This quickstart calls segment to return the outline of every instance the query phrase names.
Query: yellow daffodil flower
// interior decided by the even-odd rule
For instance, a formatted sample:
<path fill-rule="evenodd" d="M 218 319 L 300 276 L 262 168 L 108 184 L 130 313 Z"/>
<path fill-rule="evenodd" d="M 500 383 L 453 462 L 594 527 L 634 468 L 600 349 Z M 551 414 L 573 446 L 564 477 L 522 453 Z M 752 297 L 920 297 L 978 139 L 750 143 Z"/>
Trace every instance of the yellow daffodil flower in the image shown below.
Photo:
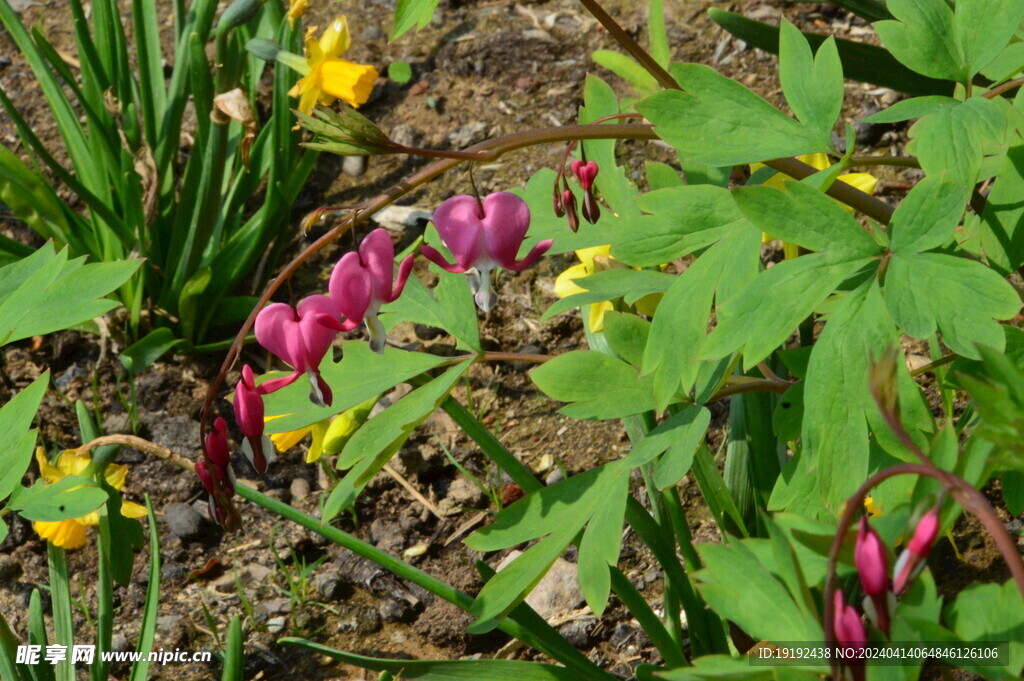
<path fill-rule="evenodd" d="M 878 508 L 874 501 L 872 496 L 866 496 L 864 500 L 864 504 L 865 510 L 868 513 L 869 517 L 878 517 L 882 515 L 882 511 Z"/>
<path fill-rule="evenodd" d="M 327 418 L 305 427 L 294 430 L 269 435 L 271 441 L 279 452 L 283 453 L 294 447 L 308 435 L 312 435 L 312 441 L 306 456 L 306 463 L 316 462 L 322 456 L 324 438 L 331 420 Z M 264 422 L 268 422 L 281 416 L 267 416 Z"/>
<path fill-rule="evenodd" d="M 309 114 L 317 103 L 328 106 L 339 98 L 356 109 L 368 100 L 378 75 L 377 70 L 372 66 L 359 64 L 340 58 L 348 49 L 352 41 L 345 17 L 339 17 L 332 22 L 317 41 L 313 35 L 313 29 L 306 36 L 306 63 L 303 69 L 304 75 L 289 92 L 289 96 L 299 98 L 298 111 Z"/>
<path fill-rule="evenodd" d="M 289 10 L 288 10 L 287 15 L 290 22 L 294 25 L 295 21 L 301 18 L 308 8 L 308 0 L 290 0 Z"/>
<path fill-rule="evenodd" d="M 79 548 L 85 544 L 87 535 L 87 526 L 98 526 L 100 519 L 98 510 L 79 518 L 56 521 L 33 521 L 33 528 L 42 538 L 63 549 Z M 47 459 L 43 447 L 38 447 L 35 453 L 42 477 L 47 484 L 54 483 L 69 475 L 80 475 L 91 463 L 91 457 L 88 453 L 79 454 L 74 450 L 64 451 L 57 460 L 56 466 L 50 464 Z M 123 488 L 127 474 L 127 467 L 119 464 L 109 464 L 103 473 L 107 483 L 117 491 Z M 138 518 L 147 515 L 146 508 L 136 503 L 122 499 L 121 504 L 121 515 L 130 518 Z"/>
<path fill-rule="evenodd" d="M 618 267 L 626 267 L 610 256 L 610 244 L 577 250 L 576 254 L 581 262 L 562 272 L 556 279 L 553 291 L 560 299 L 587 291 L 573 281 L 592 275 L 597 271 Z M 588 328 L 592 333 L 602 332 L 605 313 L 615 307 L 613 301 L 604 301 L 589 305 L 586 313 Z M 638 299 L 635 305 L 638 311 L 652 317 L 663 294 L 652 294 Z"/>
<path fill-rule="evenodd" d="M 867 173 L 847 173 L 840 175 L 837 179 L 867 194 L 873 194 L 877 184 L 877 178 Z M 800 156 L 799 160 L 819 170 L 823 170 L 831 166 L 827 155 L 823 153 L 815 153 Z M 786 181 L 792 181 L 794 179 L 782 173 L 776 173 L 762 184 L 784 190 Z M 798 246 L 784 242 L 784 257 L 788 260 L 798 256 Z M 760 163 L 753 163 L 750 167 L 752 174 L 767 166 Z M 766 243 L 775 240 L 771 235 L 764 233 L 762 241 Z M 839 204 L 849 212 L 853 210 L 844 204 Z"/>

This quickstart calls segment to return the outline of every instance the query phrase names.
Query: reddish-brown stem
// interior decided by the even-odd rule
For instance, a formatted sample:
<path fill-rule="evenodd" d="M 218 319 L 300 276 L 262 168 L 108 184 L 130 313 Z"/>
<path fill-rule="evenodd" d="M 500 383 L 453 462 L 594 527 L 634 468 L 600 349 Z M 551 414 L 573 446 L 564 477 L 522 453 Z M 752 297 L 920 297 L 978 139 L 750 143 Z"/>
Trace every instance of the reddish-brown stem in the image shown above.
<path fill-rule="evenodd" d="M 1006 82 L 993 88 L 981 96 L 986 98 L 993 98 L 1013 89 L 1024 85 L 1024 78 L 1018 78 Z"/>

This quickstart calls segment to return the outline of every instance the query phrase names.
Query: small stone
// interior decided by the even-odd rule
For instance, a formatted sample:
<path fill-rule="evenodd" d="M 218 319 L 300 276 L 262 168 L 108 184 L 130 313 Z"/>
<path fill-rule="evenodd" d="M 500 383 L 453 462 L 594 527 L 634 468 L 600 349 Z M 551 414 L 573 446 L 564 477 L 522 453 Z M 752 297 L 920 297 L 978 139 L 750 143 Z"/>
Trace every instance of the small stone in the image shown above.
<path fill-rule="evenodd" d="M 373 520 L 370 526 L 370 537 L 372 542 L 380 549 L 393 554 L 399 553 L 405 545 L 405 539 L 398 522 L 378 518 Z"/>
<path fill-rule="evenodd" d="M 383 601 L 379 608 L 379 612 L 384 621 L 389 622 L 396 622 L 404 619 L 415 611 L 408 603 L 402 601 L 391 599 Z"/>
<path fill-rule="evenodd" d="M 525 600 L 539 615 L 548 620 L 573 610 L 583 602 L 584 597 L 578 583 L 576 566 L 560 556 Z M 497 567 L 498 573 L 506 567 L 522 553 L 518 551 L 512 551 Z"/>
<path fill-rule="evenodd" d="M 183 578 L 187 571 L 180 565 L 174 562 L 166 561 L 161 567 L 161 580 L 165 582 L 172 582 Z"/>
<path fill-rule="evenodd" d="M 465 477 L 460 476 L 451 482 L 444 498 L 439 502 L 438 508 L 444 516 L 456 514 L 467 508 L 478 508 L 484 503 L 484 493 L 473 481 Z"/>
<path fill-rule="evenodd" d="M 111 645 L 111 650 L 114 652 L 128 652 L 132 650 L 127 637 L 124 633 L 119 632 L 112 634 Z"/>
<path fill-rule="evenodd" d="M 197 542 L 207 544 L 213 544 L 219 538 L 220 530 L 217 525 L 190 506 L 182 503 L 174 503 L 165 510 L 165 521 L 171 536 L 180 538 L 184 542 Z"/>
<path fill-rule="evenodd" d="M 573 620 L 561 626 L 557 631 L 574 647 L 580 649 L 588 647 L 592 641 L 591 630 L 597 622 L 596 618 L 587 617 Z"/>
<path fill-rule="evenodd" d="M 351 177 L 361 177 L 366 171 L 368 163 L 366 156 L 345 156 L 342 165 L 342 171 L 344 175 Z"/>
<path fill-rule="evenodd" d="M 273 571 L 265 566 L 253 563 L 245 566 L 237 570 L 237 584 L 243 587 L 261 583 L 267 581 Z M 236 573 L 233 571 L 229 571 L 212 583 L 212 587 L 219 593 L 234 593 L 236 589 Z"/>
<path fill-rule="evenodd" d="M 425 341 L 433 340 L 445 334 L 444 329 L 419 323 L 414 324 L 414 332 L 418 338 Z"/>
<path fill-rule="evenodd" d="M 285 628 L 287 621 L 286 617 L 282 616 L 278 616 L 272 618 L 267 621 L 267 631 L 274 634 L 279 633 Z"/>
<path fill-rule="evenodd" d="M 4 555 L 0 555 L 0 584 L 7 584 L 16 581 L 23 573 L 22 564 L 10 556 Z"/>
<path fill-rule="evenodd" d="M 376 26 L 371 26 L 361 31 L 360 38 L 363 42 L 367 41 L 381 40 L 386 38 L 386 34 L 383 30 Z"/>
<path fill-rule="evenodd" d="M 545 485 L 550 487 L 564 480 L 564 473 L 560 467 L 556 466 L 549 472 L 545 478 Z"/>
<path fill-rule="evenodd" d="M 488 127 L 486 123 L 478 121 L 461 126 L 447 134 L 447 140 L 453 148 L 460 149 L 471 146 L 486 139 Z"/>
<path fill-rule="evenodd" d="M 337 619 L 338 624 L 337 629 L 338 633 L 345 633 L 352 632 L 358 634 L 369 634 L 380 630 L 382 624 L 380 614 L 374 609 L 365 605 L 353 604 L 348 604 L 339 608 Z"/>
<path fill-rule="evenodd" d="M 609 641 L 613 647 L 620 650 L 627 645 L 634 636 L 636 632 L 634 628 L 623 622 L 619 622 L 615 627 Z"/>
<path fill-rule="evenodd" d="M 433 217 L 433 212 L 419 207 L 391 205 L 374 214 L 370 217 L 374 222 L 390 231 L 401 232 L 409 228 L 420 229 Z"/>
<path fill-rule="evenodd" d="M 401 146 L 408 147 L 418 147 L 422 136 L 416 130 L 413 126 L 404 123 L 395 126 L 391 131 L 390 137 L 392 141 Z"/>
<path fill-rule="evenodd" d="M 296 478 L 291 481 L 289 488 L 291 498 L 294 503 L 302 500 L 308 496 L 310 492 L 310 483 L 304 478 Z"/>

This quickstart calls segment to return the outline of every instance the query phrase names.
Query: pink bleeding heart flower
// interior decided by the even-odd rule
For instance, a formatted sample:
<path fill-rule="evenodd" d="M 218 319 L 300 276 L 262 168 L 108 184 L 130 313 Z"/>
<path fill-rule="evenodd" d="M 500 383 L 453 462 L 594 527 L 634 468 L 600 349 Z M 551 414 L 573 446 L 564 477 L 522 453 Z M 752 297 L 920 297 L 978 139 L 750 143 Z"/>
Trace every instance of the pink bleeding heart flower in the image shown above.
<path fill-rule="evenodd" d="M 898 595 L 902 594 L 909 584 L 923 567 L 924 562 L 936 539 L 940 528 L 939 515 L 935 509 L 931 509 L 921 518 L 909 543 L 906 550 L 900 555 L 894 567 L 893 590 Z"/>
<path fill-rule="evenodd" d="M 264 416 L 265 412 L 261 387 L 256 386 L 254 373 L 249 365 L 243 365 L 241 378 L 236 387 L 234 399 L 234 411 L 237 423 L 245 439 L 242 446 L 242 451 L 259 475 L 265 474 L 267 467 L 275 458 L 274 449 L 264 431 Z"/>
<path fill-rule="evenodd" d="M 523 260 L 515 260 L 529 228 L 531 216 L 526 202 L 518 196 L 507 192 L 498 192 L 489 195 L 481 202 L 469 195 L 457 195 L 446 200 L 435 211 L 433 221 L 442 240 L 456 260 L 455 264 L 448 263 L 438 250 L 429 246 L 420 247 L 425 257 L 450 272 L 470 272 L 470 282 L 477 304 L 485 313 L 490 311 L 498 298 L 490 280 L 492 271 L 499 267 L 513 271 L 520 271 L 533 263 L 551 247 L 553 240 L 545 240 L 535 245 Z"/>
<path fill-rule="evenodd" d="M 300 301 L 296 309 L 282 303 L 274 303 L 261 310 L 255 321 L 255 334 L 258 342 L 273 354 L 293 367 L 293 373 L 285 377 L 268 381 L 261 385 L 261 393 L 267 394 L 293 383 L 302 375 L 308 375 L 311 385 L 310 400 L 318 406 L 329 406 L 333 399 L 331 390 L 320 374 L 319 365 L 330 348 L 338 331 L 345 330 L 338 317 L 336 306 L 326 295 L 312 295 Z"/>
<path fill-rule="evenodd" d="M 414 263 L 412 254 L 405 258 L 399 265 L 397 279 L 394 274 L 394 247 L 387 231 L 381 228 L 373 231 L 363 240 L 357 252 L 351 252 L 342 257 L 333 270 L 329 282 L 330 299 L 339 313 L 346 318 L 341 330 L 350 331 L 365 322 L 370 338 L 370 346 L 376 353 L 382 353 L 387 334 L 377 315 L 382 304 L 393 302 L 401 295 Z"/>
<path fill-rule="evenodd" d="M 834 632 L 836 640 L 842 645 L 863 645 L 867 640 L 866 631 L 860 616 L 853 606 L 846 604 L 842 589 L 837 589 L 834 594 Z"/>
<path fill-rule="evenodd" d="M 211 462 L 221 469 L 226 469 L 230 467 L 230 450 L 227 438 L 227 422 L 221 417 L 217 417 L 214 422 L 211 431 L 207 433 L 205 442 L 206 446 L 205 449 L 207 456 Z"/>
<path fill-rule="evenodd" d="M 862 588 L 866 596 L 866 608 L 880 629 L 887 635 L 889 631 L 888 602 L 889 586 L 887 555 L 884 545 L 880 537 L 869 524 L 866 516 L 862 516 L 859 524 L 854 554 L 854 559 Z"/>
<path fill-rule="evenodd" d="M 584 191 L 589 192 L 598 173 L 598 164 L 594 161 L 590 161 L 574 160 L 569 167 L 579 180 Z"/>
<path fill-rule="evenodd" d="M 234 524 L 228 520 L 237 515 L 229 499 L 234 495 L 235 477 L 230 464 L 230 453 L 227 438 L 227 422 L 219 416 L 214 422 L 212 430 L 207 434 L 204 444 L 206 459 L 195 462 L 194 469 L 208 494 L 210 516 L 224 527 Z"/>

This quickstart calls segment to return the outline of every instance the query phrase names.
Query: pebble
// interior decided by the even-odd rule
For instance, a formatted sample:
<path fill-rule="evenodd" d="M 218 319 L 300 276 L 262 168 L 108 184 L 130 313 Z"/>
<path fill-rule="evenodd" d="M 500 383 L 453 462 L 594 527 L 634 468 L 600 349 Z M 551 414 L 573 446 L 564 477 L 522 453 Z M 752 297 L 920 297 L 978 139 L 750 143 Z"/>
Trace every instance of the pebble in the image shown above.
<path fill-rule="evenodd" d="M 370 217 L 374 222 L 390 231 L 401 232 L 409 228 L 420 229 L 433 217 L 433 212 L 420 207 L 391 205 L 374 214 Z"/>
<path fill-rule="evenodd" d="M 360 177 L 366 172 L 368 161 L 366 156 L 345 156 L 342 165 L 342 171 L 344 175 L 351 177 Z"/>
<path fill-rule="evenodd" d="M 446 516 L 456 514 L 467 508 L 471 509 L 480 508 L 484 502 L 484 493 L 475 483 L 466 477 L 461 476 L 454 479 L 449 486 L 446 494 L 437 505 L 442 515 Z"/>
<path fill-rule="evenodd" d="M 591 631 L 598 621 L 597 618 L 588 617 L 573 620 L 559 627 L 558 632 L 574 647 L 580 649 L 588 647 L 592 640 Z"/>
<path fill-rule="evenodd" d="M 395 126 L 391 131 L 390 139 L 397 144 L 406 147 L 418 147 L 422 136 L 412 125 L 403 123 Z"/>
<path fill-rule="evenodd" d="M 239 568 L 237 572 L 237 578 L 238 584 L 244 587 L 250 585 L 267 581 L 273 571 L 265 566 L 253 563 Z M 235 571 L 229 571 L 210 584 L 218 593 L 234 593 L 236 589 Z"/>
<path fill-rule="evenodd" d="M 294 503 L 302 500 L 308 496 L 310 492 L 310 483 L 304 478 L 296 478 L 291 481 L 289 488 L 291 498 Z"/>
<path fill-rule="evenodd" d="M 577 608 L 583 602 L 584 597 L 578 583 L 576 565 L 560 557 L 556 561 L 525 600 L 541 617 L 549 620 Z M 498 573 L 507 566 L 522 553 L 518 551 L 512 551 L 497 567 Z"/>
<path fill-rule="evenodd" d="M 549 472 L 545 478 L 545 485 L 550 487 L 564 480 L 564 474 L 561 468 L 556 466 Z"/>
<path fill-rule="evenodd" d="M 214 543 L 219 537 L 221 532 L 218 526 L 189 505 L 181 503 L 175 503 L 165 509 L 165 522 L 172 537 L 178 537 L 184 542 L 198 542 L 208 544 Z"/>
<path fill-rule="evenodd" d="M 357 604 L 347 604 L 339 608 L 337 620 L 337 633 L 344 633 L 351 632 L 359 634 L 369 634 L 380 630 L 382 625 L 381 616 L 376 610 L 368 606 Z"/>
<path fill-rule="evenodd" d="M 287 621 L 286 617 L 282 616 L 278 616 L 267 620 L 267 631 L 274 634 L 279 633 L 284 629 Z"/>
<path fill-rule="evenodd" d="M 447 134 L 447 140 L 453 148 L 460 149 L 471 146 L 486 139 L 488 127 L 486 123 L 478 121 L 461 126 Z"/>
<path fill-rule="evenodd" d="M 363 41 L 371 41 L 385 39 L 387 34 L 383 30 L 376 26 L 371 26 L 362 31 L 359 38 Z"/>

